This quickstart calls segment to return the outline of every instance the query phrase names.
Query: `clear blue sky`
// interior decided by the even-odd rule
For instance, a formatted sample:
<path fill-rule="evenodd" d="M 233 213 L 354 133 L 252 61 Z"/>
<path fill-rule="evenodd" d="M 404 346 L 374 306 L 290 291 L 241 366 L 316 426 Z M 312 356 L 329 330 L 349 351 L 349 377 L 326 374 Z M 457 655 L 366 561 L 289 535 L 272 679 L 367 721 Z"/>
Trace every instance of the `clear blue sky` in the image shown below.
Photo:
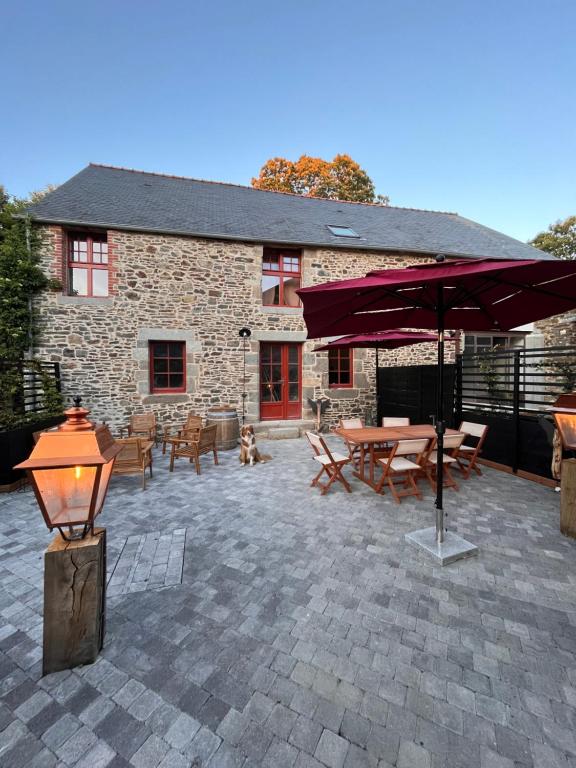
<path fill-rule="evenodd" d="M 555 220 L 576 213 L 576 3 L 572 0 L 238 0 L 82 0 L 21 0 L 1 3 L 0 42 L 3 75 L 0 102 L 0 180 L 12 194 L 22 195 L 51 183 L 60 184 L 91 161 L 248 185 L 268 157 L 281 155 L 294 159 L 303 153 L 329 158 L 343 151 L 358 161 L 395 205 L 455 211 L 525 241 Z"/>

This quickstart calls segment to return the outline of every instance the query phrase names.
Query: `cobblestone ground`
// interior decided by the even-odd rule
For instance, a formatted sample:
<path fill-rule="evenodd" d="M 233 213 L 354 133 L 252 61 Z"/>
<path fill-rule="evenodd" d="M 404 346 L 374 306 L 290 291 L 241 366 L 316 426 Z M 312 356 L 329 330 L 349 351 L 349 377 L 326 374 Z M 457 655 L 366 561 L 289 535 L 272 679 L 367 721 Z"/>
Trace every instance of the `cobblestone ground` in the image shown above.
<path fill-rule="evenodd" d="M 446 492 L 450 526 L 481 547 L 480 557 L 440 569 L 403 541 L 404 533 L 434 523 L 432 496 L 399 506 L 353 479 L 351 496 L 338 488 L 324 498 L 308 484 L 316 468 L 305 441 L 262 444 L 274 461 L 252 468 L 239 466 L 235 450 L 222 455 L 219 468 L 204 457 L 201 477 L 182 459 L 171 476 L 158 449 L 155 453 L 155 476 L 144 493 L 137 478 L 114 478 L 100 523 L 108 528 L 109 588 L 106 643 L 95 664 L 41 678 L 43 550 L 50 540 L 30 491 L 0 497 L 0 761 L 3 768 L 50 766 L 164 768 L 292 767 L 463 768 L 576 768 L 576 544 L 558 534 L 558 496 L 548 488 L 492 471 L 463 483 L 460 493 Z"/>

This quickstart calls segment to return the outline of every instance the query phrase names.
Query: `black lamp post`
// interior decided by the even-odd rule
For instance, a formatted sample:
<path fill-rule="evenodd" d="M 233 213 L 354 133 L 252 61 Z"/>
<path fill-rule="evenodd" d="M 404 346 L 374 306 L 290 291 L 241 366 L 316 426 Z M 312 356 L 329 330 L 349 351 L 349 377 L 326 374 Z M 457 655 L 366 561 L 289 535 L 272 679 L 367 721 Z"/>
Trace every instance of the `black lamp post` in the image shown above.
<path fill-rule="evenodd" d="M 245 423 L 246 399 L 247 396 L 246 389 L 246 344 L 247 340 L 251 335 L 251 330 L 245 326 L 239 330 L 239 335 L 243 342 L 243 381 L 242 404 L 242 425 L 246 424 Z"/>

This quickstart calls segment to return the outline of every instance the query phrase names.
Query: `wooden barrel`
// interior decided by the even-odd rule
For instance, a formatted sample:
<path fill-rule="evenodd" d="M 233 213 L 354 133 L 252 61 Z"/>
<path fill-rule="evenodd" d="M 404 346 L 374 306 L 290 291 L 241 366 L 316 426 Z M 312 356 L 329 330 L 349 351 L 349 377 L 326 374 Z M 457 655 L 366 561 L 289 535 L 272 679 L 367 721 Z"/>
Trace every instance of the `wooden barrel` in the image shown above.
<path fill-rule="evenodd" d="M 209 409 L 206 414 L 206 421 L 208 425 L 216 423 L 217 429 L 216 445 L 218 450 L 230 450 L 237 447 L 239 438 L 239 421 L 236 409 L 229 406 L 223 406 Z"/>

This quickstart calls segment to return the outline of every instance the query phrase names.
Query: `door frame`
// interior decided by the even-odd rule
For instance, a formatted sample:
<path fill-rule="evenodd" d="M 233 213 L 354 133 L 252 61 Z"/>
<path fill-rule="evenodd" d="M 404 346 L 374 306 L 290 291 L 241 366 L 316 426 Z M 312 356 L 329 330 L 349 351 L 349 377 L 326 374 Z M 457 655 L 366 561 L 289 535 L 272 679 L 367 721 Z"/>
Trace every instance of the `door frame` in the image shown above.
<path fill-rule="evenodd" d="M 259 344 L 258 381 L 259 411 L 259 416 L 261 421 L 283 421 L 298 420 L 302 418 L 302 358 L 303 342 L 281 341 L 271 341 L 261 340 Z M 282 390 L 283 394 L 282 405 L 282 414 L 280 417 L 276 416 L 267 416 L 263 415 L 263 407 L 267 406 L 262 400 L 261 396 L 262 378 L 262 356 L 261 352 L 262 348 L 265 344 L 281 348 L 282 374 Z M 286 396 L 288 391 L 288 348 L 292 346 L 296 347 L 298 354 L 298 401 L 288 401 Z M 293 410 L 298 412 L 294 415 L 288 415 L 289 404 L 292 403 Z"/>

